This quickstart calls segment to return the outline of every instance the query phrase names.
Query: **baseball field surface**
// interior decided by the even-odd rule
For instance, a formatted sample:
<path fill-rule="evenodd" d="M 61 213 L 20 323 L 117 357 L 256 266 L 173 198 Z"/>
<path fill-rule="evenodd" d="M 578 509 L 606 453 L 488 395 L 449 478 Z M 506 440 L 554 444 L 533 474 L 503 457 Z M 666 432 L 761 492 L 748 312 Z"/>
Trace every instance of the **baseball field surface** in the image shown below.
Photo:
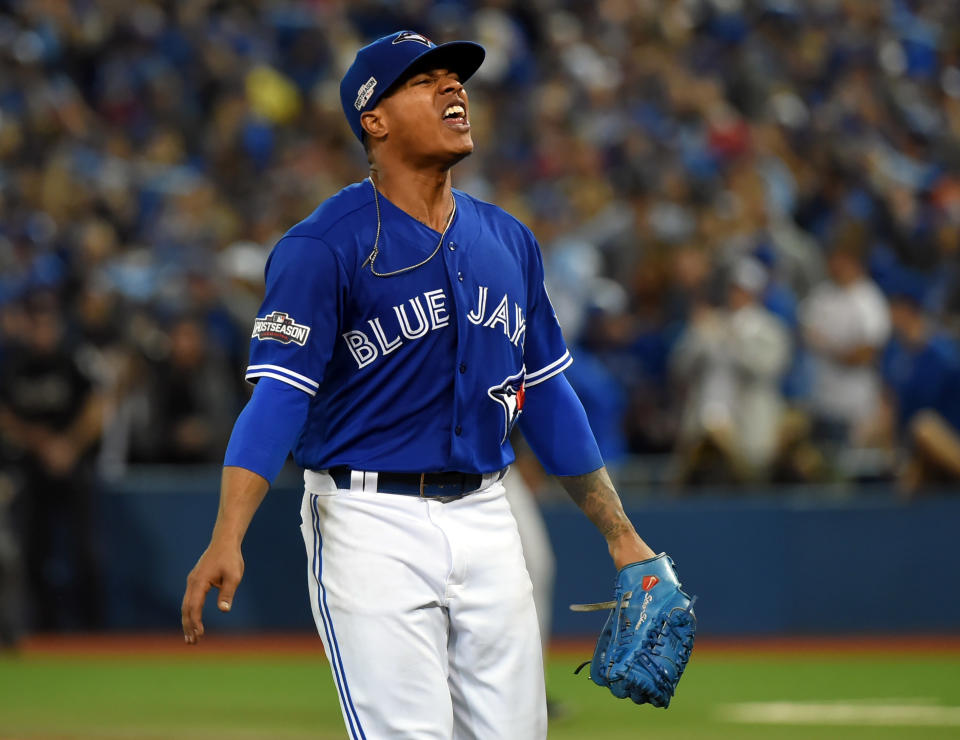
<path fill-rule="evenodd" d="M 700 641 L 669 711 L 617 700 L 573 671 L 580 659 L 589 657 L 588 643 L 556 645 L 548 662 L 548 691 L 558 710 L 550 725 L 550 737 L 559 740 L 602 737 L 607 740 L 647 737 L 678 739 L 829 738 L 833 739 L 960 738 L 960 637 L 869 640 Z M 4 740 L 172 739 L 193 740 L 298 740 L 345 738 L 329 670 L 314 637 L 211 638 L 199 647 L 188 649 L 177 635 L 151 637 L 33 638 L 17 653 L 0 657 L 0 737 Z"/>

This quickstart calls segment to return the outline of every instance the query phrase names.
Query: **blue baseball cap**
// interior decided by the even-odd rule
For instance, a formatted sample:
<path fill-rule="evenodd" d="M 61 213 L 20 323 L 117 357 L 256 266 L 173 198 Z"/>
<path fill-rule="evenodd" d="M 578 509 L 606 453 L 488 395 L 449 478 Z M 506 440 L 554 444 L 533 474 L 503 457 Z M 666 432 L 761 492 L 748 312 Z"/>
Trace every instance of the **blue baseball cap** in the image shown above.
<path fill-rule="evenodd" d="M 360 49 L 341 81 L 340 88 L 341 103 L 349 125 L 358 139 L 362 141 L 363 131 L 360 121 L 362 113 L 375 107 L 386 91 L 416 64 L 418 68 L 444 68 L 456 73 L 464 83 L 480 66 L 485 56 L 485 50 L 481 45 L 467 41 L 455 41 L 438 45 L 425 36 L 414 31 L 404 30 L 385 36 Z"/>

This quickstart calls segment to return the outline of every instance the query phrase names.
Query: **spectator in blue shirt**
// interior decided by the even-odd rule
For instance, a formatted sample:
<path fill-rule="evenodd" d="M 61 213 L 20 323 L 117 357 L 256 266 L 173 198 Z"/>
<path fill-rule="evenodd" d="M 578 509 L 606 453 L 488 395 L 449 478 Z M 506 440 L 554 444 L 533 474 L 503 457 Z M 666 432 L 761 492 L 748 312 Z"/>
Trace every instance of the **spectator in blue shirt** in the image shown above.
<path fill-rule="evenodd" d="M 891 290 L 891 317 L 893 336 L 884 351 L 881 364 L 883 378 L 893 402 L 894 424 L 898 441 L 907 448 L 907 460 L 900 473 L 900 481 L 905 493 L 911 495 L 923 488 L 960 481 L 960 348 L 955 340 L 938 330 L 922 306 L 924 286 L 920 278 L 903 273 Z"/>

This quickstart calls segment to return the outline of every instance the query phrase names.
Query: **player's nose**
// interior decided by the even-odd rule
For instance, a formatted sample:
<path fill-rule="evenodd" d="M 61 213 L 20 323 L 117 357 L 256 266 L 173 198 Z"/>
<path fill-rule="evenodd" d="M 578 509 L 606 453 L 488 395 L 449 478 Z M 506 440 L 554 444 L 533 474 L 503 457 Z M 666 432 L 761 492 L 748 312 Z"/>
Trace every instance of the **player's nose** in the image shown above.
<path fill-rule="evenodd" d="M 464 87 L 462 83 L 454 77 L 450 76 L 446 76 L 443 80 L 440 88 L 441 94 L 460 94 L 464 92 Z"/>

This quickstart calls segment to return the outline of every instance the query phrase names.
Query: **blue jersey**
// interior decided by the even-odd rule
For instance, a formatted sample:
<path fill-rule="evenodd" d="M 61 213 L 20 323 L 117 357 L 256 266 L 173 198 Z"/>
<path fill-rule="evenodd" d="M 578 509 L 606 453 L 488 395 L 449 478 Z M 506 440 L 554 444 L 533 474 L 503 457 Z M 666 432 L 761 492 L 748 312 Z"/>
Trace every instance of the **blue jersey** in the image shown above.
<path fill-rule="evenodd" d="M 906 429 L 911 420 L 918 412 L 928 409 L 936 411 L 956 429 L 960 429 L 960 349 L 950 337 L 942 334 L 935 334 L 927 339 L 921 348 L 911 348 L 895 336 L 888 344 L 881 358 L 881 370 L 885 381 L 897 399 L 897 422 L 901 431 Z"/>
<path fill-rule="evenodd" d="M 487 473 L 503 468 L 515 459 L 507 437 L 523 407 L 525 390 L 563 371 L 572 361 L 545 289 L 540 251 L 531 231 L 503 210 L 454 189 L 456 211 L 438 253 L 421 267 L 389 277 L 374 276 L 368 261 L 377 233 L 377 214 L 372 183 L 365 181 L 349 186 L 322 204 L 278 242 L 266 265 L 266 295 L 253 327 L 247 380 L 271 376 L 311 395 L 308 417 L 293 450 L 296 463 L 311 470 L 343 465 L 356 469 L 401 472 L 452 471 Z M 384 274 L 422 262 L 436 249 L 441 235 L 380 196 L 381 228 L 375 271 Z"/>

